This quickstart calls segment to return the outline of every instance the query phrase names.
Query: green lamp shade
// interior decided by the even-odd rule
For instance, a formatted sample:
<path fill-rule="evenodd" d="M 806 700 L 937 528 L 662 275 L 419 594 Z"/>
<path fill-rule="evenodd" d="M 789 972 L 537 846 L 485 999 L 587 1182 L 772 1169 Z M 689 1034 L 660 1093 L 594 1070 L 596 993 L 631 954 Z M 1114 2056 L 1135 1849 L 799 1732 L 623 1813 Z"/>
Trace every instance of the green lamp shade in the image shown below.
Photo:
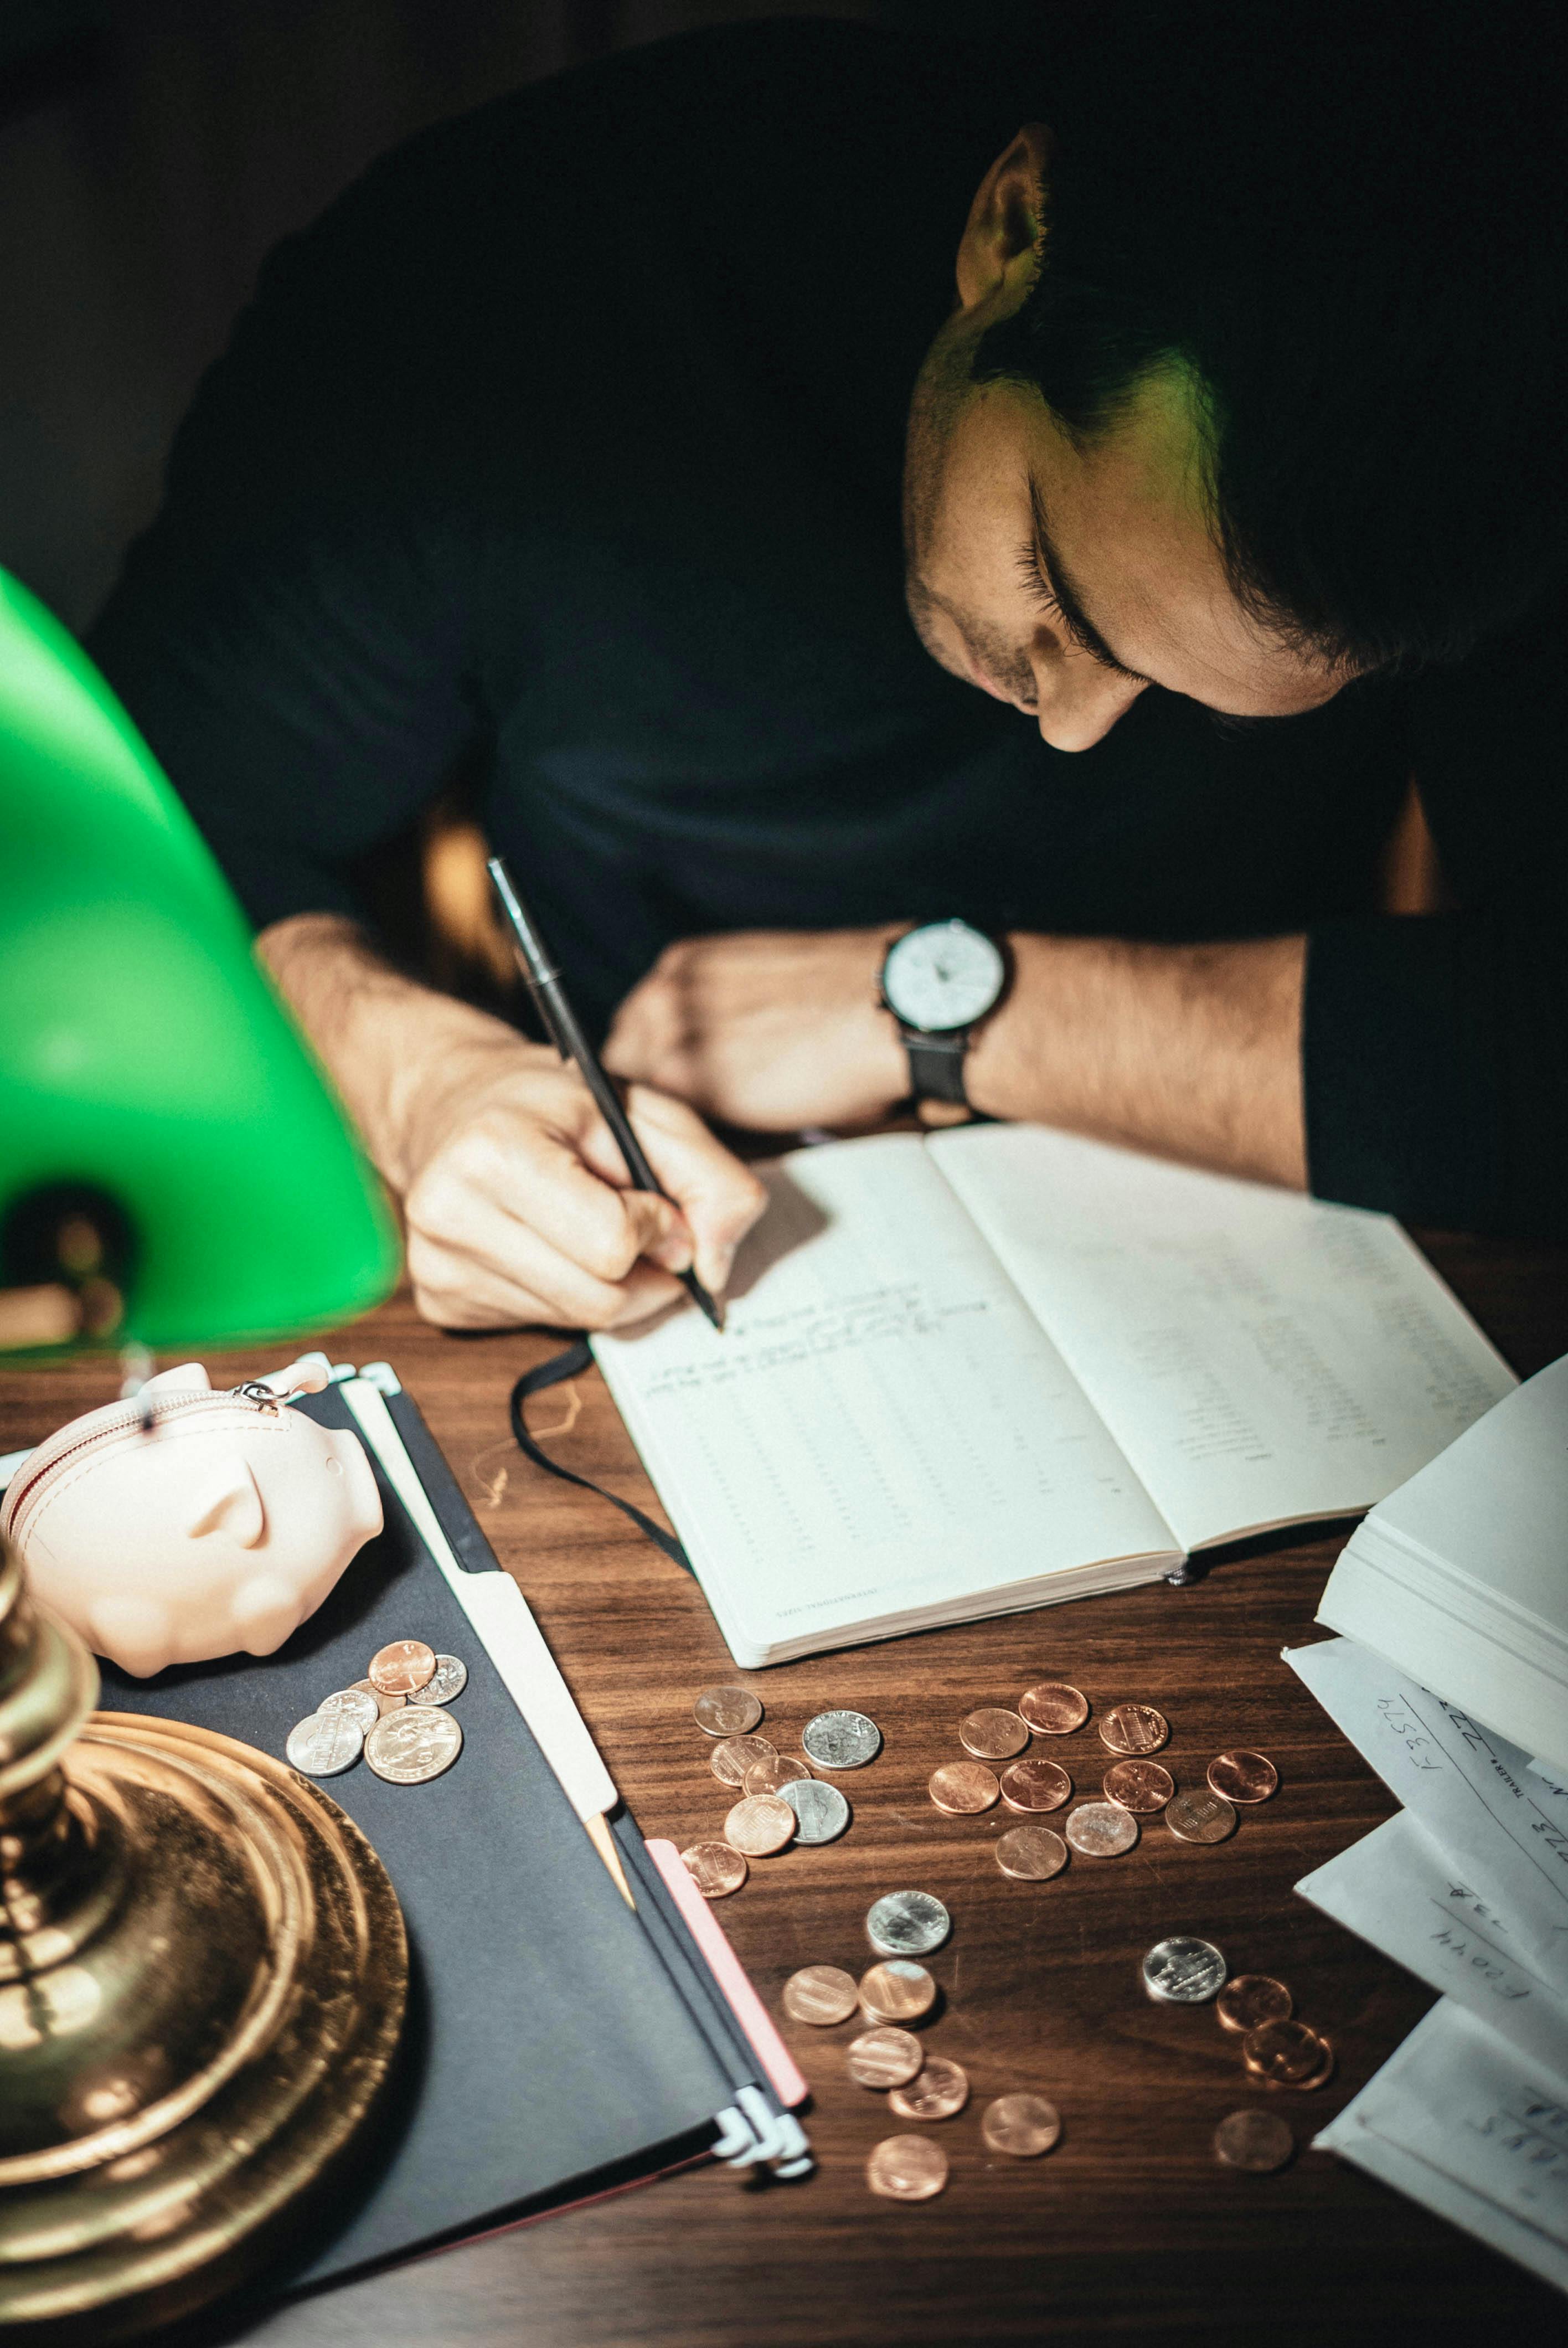
<path fill-rule="evenodd" d="M 378 1182 L 315 1066 L 254 962 L 247 926 L 205 843 L 113 695 L 75 642 L 26 591 L 0 572 L 0 1233 L 15 1227 L 28 1200 L 58 1187 L 108 1196 L 126 1226 L 125 1316 L 117 1335 L 166 1350 L 317 1330 L 370 1307 L 394 1285 L 399 1262 L 395 1226 Z M 0 1286 L 26 1275 L 0 1260 Z"/>

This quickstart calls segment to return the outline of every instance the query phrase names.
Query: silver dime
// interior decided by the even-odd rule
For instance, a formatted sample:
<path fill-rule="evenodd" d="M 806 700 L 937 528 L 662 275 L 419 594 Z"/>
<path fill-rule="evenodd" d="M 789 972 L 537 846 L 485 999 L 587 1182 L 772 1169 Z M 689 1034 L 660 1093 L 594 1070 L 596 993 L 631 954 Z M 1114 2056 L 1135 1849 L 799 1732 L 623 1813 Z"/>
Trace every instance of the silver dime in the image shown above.
<path fill-rule="evenodd" d="M 851 1814 L 848 1801 L 837 1787 L 815 1779 L 789 1780 L 777 1788 L 777 1796 L 794 1810 L 797 1822 L 796 1840 L 803 1845 L 826 1844 L 836 1838 L 848 1825 Z"/>
<path fill-rule="evenodd" d="M 448 1653 L 436 1653 L 434 1675 L 425 1686 L 410 1693 L 407 1700 L 409 1704 L 422 1706 L 448 1704 L 461 1694 L 466 1687 L 468 1676 L 467 1668 L 461 1659 Z"/>
<path fill-rule="evenodd" d="M 382 1718 L 364 1743 L 365 1758 L 375 1774 L 394 1784 L 408 1785 L 425 1783 L 443 1773 L 456 1760 L 463 1744 L 463 1731 L 454 1715 L 440 1707 L 407 1708 Z"/>
<path fill-rule="evenodd" d="M 318 1707 L 318 1714 L 347 1717 L 358 1726 L 363 1735 L 368 1732 L 381 1716 L 381 1704 L 373 1690 L 352 1686 L 329 1694 Z"/>
<path fill-rule="evenodd" d="M 874 1759 L 881 1747 L 881 1734 L 876 1724 L 864 1714 L 847 1710 L 832 1710 L 815 1715 L 802 1730 L 802 1746 L 808 1757 L 820 1767 L 845 1769 L 861 1766 Z"/>
<path fill-rule="evenodd" d="M 287 1737 L 285 1751 L 290 1766 L 302 1773 L 316 1776 L 333 1776 L 349 1768 L 359 1759 L 364 1747 L 364 1733 L 354 1719 L 343 1713 L 317 1713 L 298 1723 Z"/>
<path fill-rule="evenodd" d="M 1092 1801 L 1081 1804 L 1067 1817 L 1062 1832 L 1074 1851 L 1088 1857 L 1107 1858 L 1125 1852 L 1139 1841 L 1138 1819 L 1112 1801 Z"/>
<path fill-rule="evenodd" d="M 866 1919 L 866 1934 L 871 1946 L 882 1956 L 920 1956 L 938 1949 L 950 1932 L 950 1916 L 945 1905 L 934 1896 L 919 1890 L 900 1890 L 884 1896 L 874 1903 Z"/>
<path fill-rule="evenodd" d="M 1161 1941 L 1148 1951 L 1142 1962 L 1142 1978 L 1147 1993 L 1154 2001 L 1184 2004 L 1204 2003 L 1214 1998 L 1227 1980 L 1228 1963 L 1219 1948 L 1197 1937 L 1177 1936 Z"/>

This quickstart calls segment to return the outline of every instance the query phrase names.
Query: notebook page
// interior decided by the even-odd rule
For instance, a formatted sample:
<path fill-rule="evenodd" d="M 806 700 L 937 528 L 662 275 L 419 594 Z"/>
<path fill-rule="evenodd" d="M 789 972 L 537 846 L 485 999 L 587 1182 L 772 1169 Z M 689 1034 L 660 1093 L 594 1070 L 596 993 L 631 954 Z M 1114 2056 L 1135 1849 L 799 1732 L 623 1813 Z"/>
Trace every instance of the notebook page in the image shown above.
<path fill-rule="evenodd" d="M 836 1632 L 868 1637 L 886 1615 L 946 1607 L 967 1595 L 1101 1560 L 1173 1554 L 1172 1535 L 1108 1432 L 915 1137 L 888 1137 L 802 1150 L 764 1171 L 772 1204 L 738 1261 L 723 1335 L 682 1306 L 647 1331 L 596 1338 L 595 1352 L 629 1428 L 738 1657 L 800 1640 L 825 1645 Z"/>
<path fill-rule="evenodd" d="M 1164 1162 L 1040 1128 L 990 1126 L 944 1133 L 926 1145 L 1102 1416 L 1187 1550 L 1266 1527 L 1358 1511 L 1385 1497 L 1516 1385 L 1513 1375 L 1392 1219 Z"/>

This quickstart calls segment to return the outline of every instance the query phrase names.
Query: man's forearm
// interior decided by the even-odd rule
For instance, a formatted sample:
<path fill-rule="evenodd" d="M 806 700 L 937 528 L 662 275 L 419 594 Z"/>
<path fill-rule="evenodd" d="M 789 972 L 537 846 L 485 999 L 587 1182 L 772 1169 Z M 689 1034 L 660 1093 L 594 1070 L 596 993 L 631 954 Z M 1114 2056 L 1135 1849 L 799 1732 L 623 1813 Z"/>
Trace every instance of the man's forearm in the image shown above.
<path fill-rule="evenodd" d="M 472 1084 L 494 1054 L 512 1059 L 528 1045 L 508 1025 L 406 978 L 384 962 L 355 923 L 337 914 L 307 913 L 282 921 L 260 933 L 255 950 L 322 1060 L 380 1171 L 396 1191 L 407 1189 L 419 1123 L 428 1113 L 433 1071 L 446 1067 L 454 1087 Z M 416 1108 L 412 1097 L 416 1086 L 423 1096 Z"/>
<path fill-rule="evenodd" d="M 966 1086 L 974 1107 L 998 1118 L 1038 1120 L 1299 1189 L 1307 1187 L 1307 1163 L 1300 1049 L 1306 941 L 1298 937 L 1217 945 L 1168 946 L 1025 934 L 1012 938 L 1017 974 L 1009 1000 L 976 1036 L 966 1068 Z"/>

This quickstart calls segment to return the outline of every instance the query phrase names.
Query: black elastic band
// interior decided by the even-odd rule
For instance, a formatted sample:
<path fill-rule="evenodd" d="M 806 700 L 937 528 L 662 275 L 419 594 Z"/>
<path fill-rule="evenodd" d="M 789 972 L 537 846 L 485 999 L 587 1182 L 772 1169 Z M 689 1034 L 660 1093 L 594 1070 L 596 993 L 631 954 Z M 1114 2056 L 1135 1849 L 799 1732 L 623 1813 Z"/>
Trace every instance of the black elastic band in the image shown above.
<path fill-rule="evenodd" d="M 518 1446 L 532 1462 L 553 1476 L 604 1498 L 629 1518 L 668 1557 L 689 1572 L 693 1570 L 682 1544 L 636 1506 L 555 1461 L 541 1449 L 527 1426 L 523 1406 L 533 1395 L 585 1373 L 595 1365 L 588 1342 L 580 1340 L 524 1374 L 516 1383 L 509 1400 L 510 1423 Z"/>

